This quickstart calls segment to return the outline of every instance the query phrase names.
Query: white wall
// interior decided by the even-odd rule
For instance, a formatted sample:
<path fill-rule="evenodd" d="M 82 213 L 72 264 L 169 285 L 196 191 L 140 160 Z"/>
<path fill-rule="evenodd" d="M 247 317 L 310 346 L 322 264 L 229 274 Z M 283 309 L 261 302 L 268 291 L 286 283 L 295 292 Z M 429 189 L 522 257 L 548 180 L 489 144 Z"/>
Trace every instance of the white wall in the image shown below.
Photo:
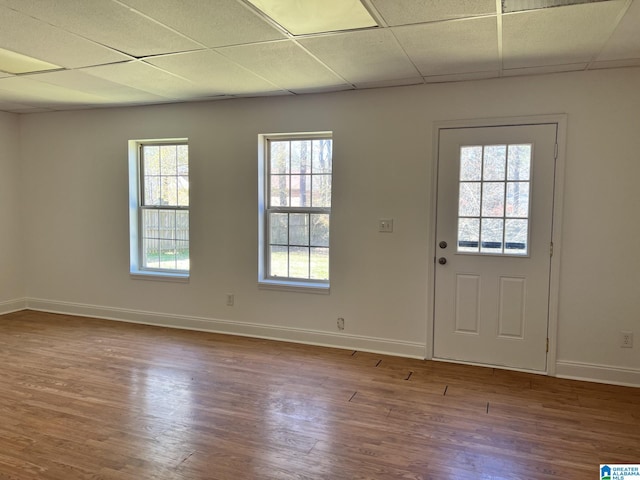
<path fill-rule="evenodd" d="M 27 296 L 32 307 L 309 341 L 420 356 L 426 351 L 428 307 L 426 297 L 432 283 L 426 272 L 430 219 L 433 121 L 558 113 L 568 113 L 568 133 L 558 340 L 559 374 L 640 384 L 640 202 L 640 134 L 640 68 L 600 71 L 292 97 L 230 100 L 208 103 L 22 115 L 20 122 L 24 180 Z M 322 295 L 258 290 L 257 283 L 257 135 L 261 133 L 333 130 L 334 134 L 334 207 L 332 221 L 331 295 Z M 128 276 L 127 141 L 133 138 L 189 137 L 192 187 L 191 196 L 192 270 L 189 284 L 134 280 Z M 618 348 L 619 330 L 636 331 L 636 349 Z M 377 233 L 377 218 L 394 217 L 394 234 Z M 337 334 L 335 323 L 339 315 L 347 320 L 345 334 Z M 235 292 L 236 306 L 225 306 L 225 292 Z"/>
<path fill-rule="evenodd" d="M 0 112 L 0 314 L 24 307 L 25 289 L 23 271 L 22 242 L 22 227 L 21 184 L 19 146 L 19 119 L 18 115 Z"/>

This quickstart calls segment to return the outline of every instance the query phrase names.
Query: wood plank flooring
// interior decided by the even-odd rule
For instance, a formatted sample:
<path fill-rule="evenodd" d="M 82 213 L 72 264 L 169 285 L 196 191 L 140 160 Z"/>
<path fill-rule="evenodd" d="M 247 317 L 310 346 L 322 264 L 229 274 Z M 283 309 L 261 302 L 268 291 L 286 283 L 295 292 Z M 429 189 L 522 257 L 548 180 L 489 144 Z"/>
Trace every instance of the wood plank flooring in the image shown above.
<path fill-rule="evenodd" d="M 0 317 L 0 479 L 114 479 L 177 479 L 434 479 L 468 480 L 503 479 L 596 479 L 600 463 L 640 463 L 640 389 L 594 384 L 505 371 L 237 337 L 167 329 L 84 318 L 24 311 Z"/>

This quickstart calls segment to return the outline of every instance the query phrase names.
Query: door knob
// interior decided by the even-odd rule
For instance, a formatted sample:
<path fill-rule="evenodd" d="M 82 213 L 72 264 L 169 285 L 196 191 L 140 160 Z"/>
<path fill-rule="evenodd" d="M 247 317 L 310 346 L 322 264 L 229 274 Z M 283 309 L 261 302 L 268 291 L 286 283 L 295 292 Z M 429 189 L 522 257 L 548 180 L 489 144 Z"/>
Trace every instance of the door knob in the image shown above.
<path fill-rule="evenodd" d="M 442 265 L 446 264 L 447 263 L 447 259 L 445 257 L 441 257 L 438 259 L 438 263 Z"/>
<path fill-rule="evenodd" d="M 439 246 L 441 249 L 445 249 L 448 245 L 446 241 L 441 241 L 439 242 Z"/>

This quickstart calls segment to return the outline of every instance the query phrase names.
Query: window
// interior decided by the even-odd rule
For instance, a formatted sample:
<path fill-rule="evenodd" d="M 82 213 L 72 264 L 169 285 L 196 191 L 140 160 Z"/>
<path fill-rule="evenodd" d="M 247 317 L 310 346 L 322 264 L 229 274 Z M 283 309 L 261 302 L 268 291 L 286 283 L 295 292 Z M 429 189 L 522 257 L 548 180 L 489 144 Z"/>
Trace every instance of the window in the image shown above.
<path fill-rule="evenodd" d="M 332 170 L 332 139 L 330 131 L 310 134 L 260 135 L 260 180 L 259 191 L 260 226 L 259 279 L 260 283 L 302 287 L 329 288 L 330 225 Z"/>
<path fill-rule="evenodd" d="M 190 266 L 189 243 L 189 167 L 188 146 L 185 139 L 178 140 L 131 141 L 129 147 L 130 203 L 130 228 L 131 232 L 130 249 L 130 270 L 132 274 L 153 275 L 160 277 L 188 277 Z"/>
<path fill-rule="evenodd" d="M 528 144 L 462 146 L 460 150 L 460 171 L 458 217 L 458 253 L 466 253 L 528 256 L 528 247 L 532 145 Z"/>

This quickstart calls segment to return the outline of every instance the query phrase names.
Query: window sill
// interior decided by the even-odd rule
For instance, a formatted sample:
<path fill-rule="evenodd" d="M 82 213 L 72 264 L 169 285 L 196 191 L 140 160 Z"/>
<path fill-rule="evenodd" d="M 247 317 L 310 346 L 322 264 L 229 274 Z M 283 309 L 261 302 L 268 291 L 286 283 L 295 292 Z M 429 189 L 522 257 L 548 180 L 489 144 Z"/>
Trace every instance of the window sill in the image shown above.
<path fill-rule="evenodd" d="M 273 280 L 259 280 L 257 288 L 265 290 L 285 291 L 301 293 L 323 294 L 327 295 L 330 294 L 330 285 L 326 283 L 317 283 Z"/>
<path fill-rule="evenodd" d="M 145 271 L 133 271 L 129 273 L 131 279 L 138 280 L 160 281 L 164 282 L 189 283 L 190 277 L 189 273 L 172 273 Z"/>

